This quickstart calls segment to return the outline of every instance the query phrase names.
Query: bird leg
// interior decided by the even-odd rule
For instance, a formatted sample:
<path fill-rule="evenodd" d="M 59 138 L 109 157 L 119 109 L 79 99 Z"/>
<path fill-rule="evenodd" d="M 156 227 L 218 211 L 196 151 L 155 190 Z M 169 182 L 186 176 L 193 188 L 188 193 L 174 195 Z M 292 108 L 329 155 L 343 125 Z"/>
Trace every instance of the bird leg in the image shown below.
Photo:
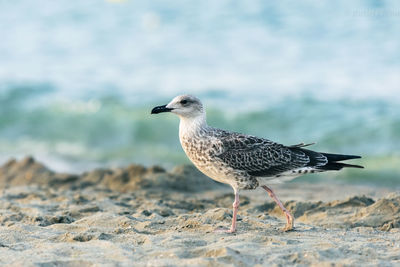
<path fill-rule="evenodd" d="M 276 203 L 284 213 L 286 217 L 287 221 L 287 223 L 285 227 L 284 226 L 283 231 L 288 231 L 293 230 L 294 226 L 294 218 L 292 214 L 285 208 L 281 202 L 277 197 L 273 191 L 273 190 L 268 187 L 264 185 L 260 187 L 262 187 L 265 191 L 266 190 L 269 195 Z"/>
<path fill-rule="evenodd" d="M 237 216 L 238 208 L 240 203 L 239 198 L 239 194 L 235 189 L 235 199 L 233 203 L 233 209 L 232 224 L 230 230 L 227 232 L 232 233 L 234 233 L 236 230 L 236 226 Z"/>
<path fill-rule="evenodd" d="M 238 208 L 240 203 L 239 198 L 239 194 L 235 189 L 235 199 L 233 203 L 233 211 L 232 220 L 232 224 L 230 228 L 231 229 L 216 229 L 215 232 L 220 232 L 220 231 L 228 233 L 232 233 L 236 232 L 236 224 Z"/>

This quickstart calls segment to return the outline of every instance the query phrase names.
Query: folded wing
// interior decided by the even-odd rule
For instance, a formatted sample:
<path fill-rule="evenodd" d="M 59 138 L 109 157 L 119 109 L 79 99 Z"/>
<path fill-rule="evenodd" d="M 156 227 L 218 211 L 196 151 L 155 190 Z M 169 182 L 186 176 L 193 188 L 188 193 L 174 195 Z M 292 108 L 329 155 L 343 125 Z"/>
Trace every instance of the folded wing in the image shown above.
<path fill-rule="evenodd" d="M 220 138 L 222 148 L 217 156 L 220 159 L 229 166 L 235 169 L 245 171 L 252 176 L 265 177 L 274 176 L 289 171 L 307 167 L 323 171 L 326 170 L 338 170 L 344 167 L 360 167 L 362 166 L 340 163 L 336 161 L 354 158 L 359 158 L 359 156 L 354 156 L 334 154 L 321 153 L 302 148 L 307 145 L 302 144 L 291 146 L 285 146 L 266 139 L 240 134 L 233 133 L 220 136 Z"/>

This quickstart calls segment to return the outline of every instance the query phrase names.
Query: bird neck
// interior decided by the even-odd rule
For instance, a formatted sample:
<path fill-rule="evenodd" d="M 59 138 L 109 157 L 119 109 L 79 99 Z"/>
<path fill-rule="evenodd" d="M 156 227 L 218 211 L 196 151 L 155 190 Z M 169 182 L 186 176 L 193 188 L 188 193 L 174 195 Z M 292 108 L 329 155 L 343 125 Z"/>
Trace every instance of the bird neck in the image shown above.
<path fill-rule="evenodd" d="M 203 130 L 204 130 L 208 127 L 207 125 L 205 113 L 200 115 L 195 117 L 180 117 L 179 134 L 180 138 L 184 137 L 185 136 L 194 136 L 198 134 Z"/>

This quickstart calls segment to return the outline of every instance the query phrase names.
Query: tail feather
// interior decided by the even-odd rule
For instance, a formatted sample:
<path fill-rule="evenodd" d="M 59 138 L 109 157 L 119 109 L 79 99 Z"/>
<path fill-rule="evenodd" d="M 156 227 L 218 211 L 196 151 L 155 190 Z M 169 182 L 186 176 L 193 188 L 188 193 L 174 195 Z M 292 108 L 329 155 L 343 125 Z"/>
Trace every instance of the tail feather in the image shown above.
<path fill-rule="evenodd" d="M 328 158 L 328 162 L 332 161 L 334 162 L 346 160 L 353 159 L 361 158 L 361 156 L 353 155 L 334 154 L 329 153 L 320 153 L 323 155 Z"/>
<path fill-rule="evenodd" d="M 306 167 L 316 168 L 315 169 L 324 171 L 333 170 L 340 170 L 347 167 L 352 168 L 364 168 L 363 166 L 359 165 L 350 164 L 339 162 L 342 161 L 361 158 L 361 156 L 355 155 L 351 155 L 337 154 L 318 152 L 311 150 L 303 148 L 306 145 L 302 144 L 298 144 L 290 147 L 291 151 L 304 154 L 308 156 L 309 160 L 308 165 L 307 163 Z"/>
<path fill-rule="evenodd" d="M 360 157 L 362 156 L 352 155 L 333 154 L 327 153 L 320 153 L 323 155 L 327 158 L 328 162 L 326 165 L 318 167 L 320 168 L 318 169 L 327 170 L 341 170 L 341 169 L 346 167 L 353 168 L 364 168 L 363 166 L 359 165 L 350 164 L 339 162 L 340 161 L 362 158 Z"/>
<path fill-rule="evenodd" d="M 341 169 L 346 167 L 355 168 L 364 168 L 363 166 L 359 165 L 349 164 L 338 162 L 328 162 L 326 165 L 318 167 L 318 169 L 325 170 L 341 170 Z"/>

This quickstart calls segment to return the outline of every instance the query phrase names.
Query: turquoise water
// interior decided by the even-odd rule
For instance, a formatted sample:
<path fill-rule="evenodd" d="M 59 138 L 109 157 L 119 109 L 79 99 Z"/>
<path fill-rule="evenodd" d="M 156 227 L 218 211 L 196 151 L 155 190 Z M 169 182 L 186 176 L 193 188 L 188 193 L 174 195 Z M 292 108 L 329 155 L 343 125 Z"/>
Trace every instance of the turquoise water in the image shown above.
<path fill-rule="evenodd" d="M 180 147 L 178 137 L 178 119 L 170 114 L 151 116 L 150 111 L 153 106 L 167 103 L 174 95 L 191 92 L 201 98 L 207 107 L 210 125 L 265 137 L 286 144 L 318 142 L 313 148 L 322 151 L 364 155 L 359 162 L 368 168 L 363 171 L 346 171 L 338 177 L 362 182 L 366 179 L 377 184 L 399 184 L 400 168 L 400 32 L 400 4 L 396 1 L 309 1 L 301 3 L 250 1 L 240 3 L 207 1 L 198 2 L 182 1 L 167 2 L 157 1 L 34 1 L 0 1 L 0 143 L 0 160 L 31 154 L 57 170 L 78 172 L 99 166 L 119 166 L 132 162 L 170 166 L 188 161 Z"/>
<path fill-rule="evenodd" d="M 0 95 L 1 114 L 8 114 L 0 119 L 1 132 L 0 145 L 0 153 L 5 159 L 11 156 L 34 155 L 56 169 L 76 172 L 85 170 L 98 166 L 117 166 L 134 162 L 148 165 L 159 164 L 169 167 L 175 164 L 189 162 L 180 147 L 178 137 L 178 118 L 171 114 L 150 115 L 151 107 L 167 102 L 163 99 L 139 105 L 133 105 L 119 98 L 108 96 L 101 97 L 87 101 L 70 101 L 60 100 L 48 103 L 46 95 L 53 92 L 50 88 L 44 90 L 42 85 L 37 88 L 16 88 Z M 210 125 L 269 138 L 287 144 L 318 142 L 313 148 L 321 151 L 356 154 L 364 157 L 359 163 L 366 165 L 367 169 L 362 171 L 345 172 L 342 176 L 363 181 L 366 176 L 383 184 L 398 183 L 400 167 L 400 111 L 397 104 L 373 100 L 356 101 L 352 100 L 317 100 L 306 97 L 279 101 L 264 109 L 257 109 L 250 111 L 235 111 L 232 107 L 225 109 L 218 105 L 211 104 L 207 111 Z M 204 97 L 204 103 L 215 101 L 215 96 Z M 236 104 L 220 99 L 223 107 Z"/>

